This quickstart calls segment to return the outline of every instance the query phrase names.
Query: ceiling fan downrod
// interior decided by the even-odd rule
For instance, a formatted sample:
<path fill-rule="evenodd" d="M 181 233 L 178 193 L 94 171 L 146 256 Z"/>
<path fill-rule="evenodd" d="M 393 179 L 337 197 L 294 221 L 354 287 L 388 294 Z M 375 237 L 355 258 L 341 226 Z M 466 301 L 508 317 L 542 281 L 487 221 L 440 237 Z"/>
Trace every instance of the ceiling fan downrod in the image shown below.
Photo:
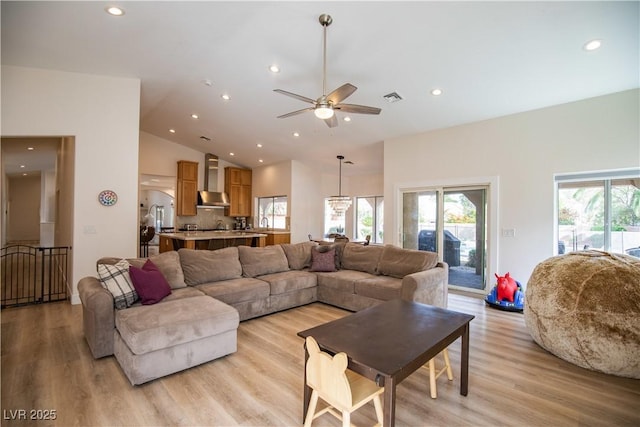
<path fill-rule="evenodd" d="M 323 28 L 323 88 L 322 90 L 323 98 L 326 97 L 326 56 L 327 34 L 327 28 L 332 22 L 332 17 L 327 14 L 323 14 L 319 16 L 319 21 Z"/>

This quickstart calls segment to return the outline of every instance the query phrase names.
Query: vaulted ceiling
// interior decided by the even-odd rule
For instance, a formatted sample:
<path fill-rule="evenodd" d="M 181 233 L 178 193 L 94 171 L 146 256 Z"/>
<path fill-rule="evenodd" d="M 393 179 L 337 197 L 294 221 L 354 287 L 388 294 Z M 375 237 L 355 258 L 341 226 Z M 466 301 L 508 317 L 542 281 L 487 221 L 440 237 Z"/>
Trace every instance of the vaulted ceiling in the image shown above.
<path fill-rule="evenodd" d="M 124 11 L 124 16 L 111 16 L 104 10 L 113 3 L 97 1 L 77 2 L 2 2 L 2 64 L 141 79 L 141 130 L 249 168 L 294 159 L 330 172 L 337 168 L 336 155 L 341 154 L 355 163 L 343 170 L 345 174 L 381 173 L 383 165 L 382 140 L 507 115 L 639 87 L 639 2 L 365 2 L 276 2 L 168 1 L 116 2 Z M 309 105 L 274 92 L 278 88 L 315 99 L 322 95 L 322 29 L 317 17 L 324 12 L 334 17 L 327 36 L 327 91 L 349 82 L 359 88 L 346 102 L 382 108 L 380 116 L 337 113 L 339 125 L 332 129 L 310 112 L 281 120 L 275 117 Z M 593 52 L 583 49 L 586 42 L 598 38 L 603 45 Z M 390 104 L 383 96 L 395 92 L 403 99 Z M 281 68 L 277 74 L 268 69 L 274 64 Z M 433 89 L 442 89 L 440 96 L 431 95 Z"/>

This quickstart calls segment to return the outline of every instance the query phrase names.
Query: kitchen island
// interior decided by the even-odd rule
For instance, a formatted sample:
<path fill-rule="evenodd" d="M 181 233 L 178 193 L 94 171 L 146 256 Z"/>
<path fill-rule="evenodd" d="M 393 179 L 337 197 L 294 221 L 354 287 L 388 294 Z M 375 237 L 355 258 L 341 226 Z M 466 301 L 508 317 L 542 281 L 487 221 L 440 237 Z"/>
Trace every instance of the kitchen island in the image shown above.
<path fill-rule="evenodd" d="M 167 233 L 160 233 L 159 238 L 159 253 L 186 248 L 204 250 L 210 250 L 219 249 L 232 246 L 238 246 L 242 245 L 258 247 L 266 246 L 266 234 L 245 231 L 217 230 L 215 231 L 194 231 Z"/>

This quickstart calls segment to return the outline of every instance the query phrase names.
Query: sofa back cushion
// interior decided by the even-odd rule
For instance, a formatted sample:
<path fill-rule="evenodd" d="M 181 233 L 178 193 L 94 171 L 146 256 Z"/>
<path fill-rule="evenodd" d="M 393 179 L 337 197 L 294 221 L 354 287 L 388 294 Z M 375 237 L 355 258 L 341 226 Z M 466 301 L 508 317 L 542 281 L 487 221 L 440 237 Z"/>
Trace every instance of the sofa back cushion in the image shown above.
<path fill-rule="evenodd" d="M 147 259 L 149 259 L 156 265 L 171 287 L 173 289 L 183 288 L 187 286 L 185 280 L 178 252 L 173 251 L 169 251 L 159 254 L 153 255 Z M 111 257 L 102 257 L 97 262 L 97 264 L 115 265 L 121 258 Z M 138 268 L 142 268 L 145 263 L 147 258 L 131 258 L 126 260 L 132 265 Z"/>
<path fill-rule="evenodd" d="M 181 262 L 186 284 L 192 286 L 200 284 L 232 279 L 238 278 L 242 277 L 242 267 L 239 260 L 237 246 L 216 250 L 198 250 L 182 248 L 178 252 Z"/>
<path fill-rule="evenodd" d="M 176 289 L 186 287 L 184 275 L 179 254 L 175 251 L 170 251 L 150 256 L 149 258 L 162 274 L 169 284 L 172 289 Z"/>
<path fill-rule="evenodd" d="M 390 245 L 385 245 L 379 262 L 378 269 L 379 274 L 398 278 L 402 278 L 407 275 L 433 268 L 438 264 L 438 254 L 433 252 L 415 250 L 411 249 L 405 249 Z"/>
<path fill-rule="evenodd" d="M 312 248 L 318 245 L 316 242 L 309 241 L 293 244 L 280 244 L 287 258 L 289 268 L 293 270 L 300 270 L 311 266 L 311 256 Z"/>
<path fill-rule="evenodd" d="M 341 262 L 341 269 L 346 269 L 366 272 L 372 274 L 376 274 L 379 261 L 381 257 L 384 247 L 376 245 L 371 245 L 365 246 L 361 244 L 353 243 L 347 243 L 344 247 Z"/>
<path fill-rule="evenodd" d="M 272 246 L 258 247 L 241 246 L 237 247 L 239 253 L 239 257 L 242 268 L 242 276 L 251 278 L 262 275 L 288 271 L 289 267 L 288 261 L 284 251 L 280 245 L 270 245 Z"/>

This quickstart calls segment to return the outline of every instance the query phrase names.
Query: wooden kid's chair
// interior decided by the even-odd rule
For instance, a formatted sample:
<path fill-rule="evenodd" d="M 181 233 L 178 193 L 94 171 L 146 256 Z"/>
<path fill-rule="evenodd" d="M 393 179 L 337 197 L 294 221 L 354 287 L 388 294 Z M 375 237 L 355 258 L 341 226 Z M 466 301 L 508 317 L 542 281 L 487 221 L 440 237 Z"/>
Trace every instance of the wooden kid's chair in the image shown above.
<path fill-rule="evenodd" d="M 436 371 L 436 359 L 438 355 L 434 357 L 428 362 L 429 375 L 430 383 L 430 395 L 432 399 L 437 399 L 436 379 L 446 371 L 449 382 L 453 380 L 453 375 L 447 348 L 445 348 L 439 355 L 442 355 L 444 359 L 444 366 Z"/>
<path fill-rule="evenodd" d="M 342 420 L 343 427 L 350 426 L 350 414 L 373 399 L 378 425 L 382 426 L 382 408 L 380 396 L 384 391 L 384 387 L 379 387 L 372 381 L 352 371 L 347 369 L 348 359 L 344 352 L 339 353 L 332 357 L 327 353 L 321 351 L 315 339 L 310 336 L 306 338 L 306 348 L 309 355 L 306 368 L 307 385 L 312 389 L 312 393 L 304 423 L 304 427 L 310 427 L 313 419 L 327 412 Z M 318 398 L 324 400 L 329 406 L 315 414 Z"/>

